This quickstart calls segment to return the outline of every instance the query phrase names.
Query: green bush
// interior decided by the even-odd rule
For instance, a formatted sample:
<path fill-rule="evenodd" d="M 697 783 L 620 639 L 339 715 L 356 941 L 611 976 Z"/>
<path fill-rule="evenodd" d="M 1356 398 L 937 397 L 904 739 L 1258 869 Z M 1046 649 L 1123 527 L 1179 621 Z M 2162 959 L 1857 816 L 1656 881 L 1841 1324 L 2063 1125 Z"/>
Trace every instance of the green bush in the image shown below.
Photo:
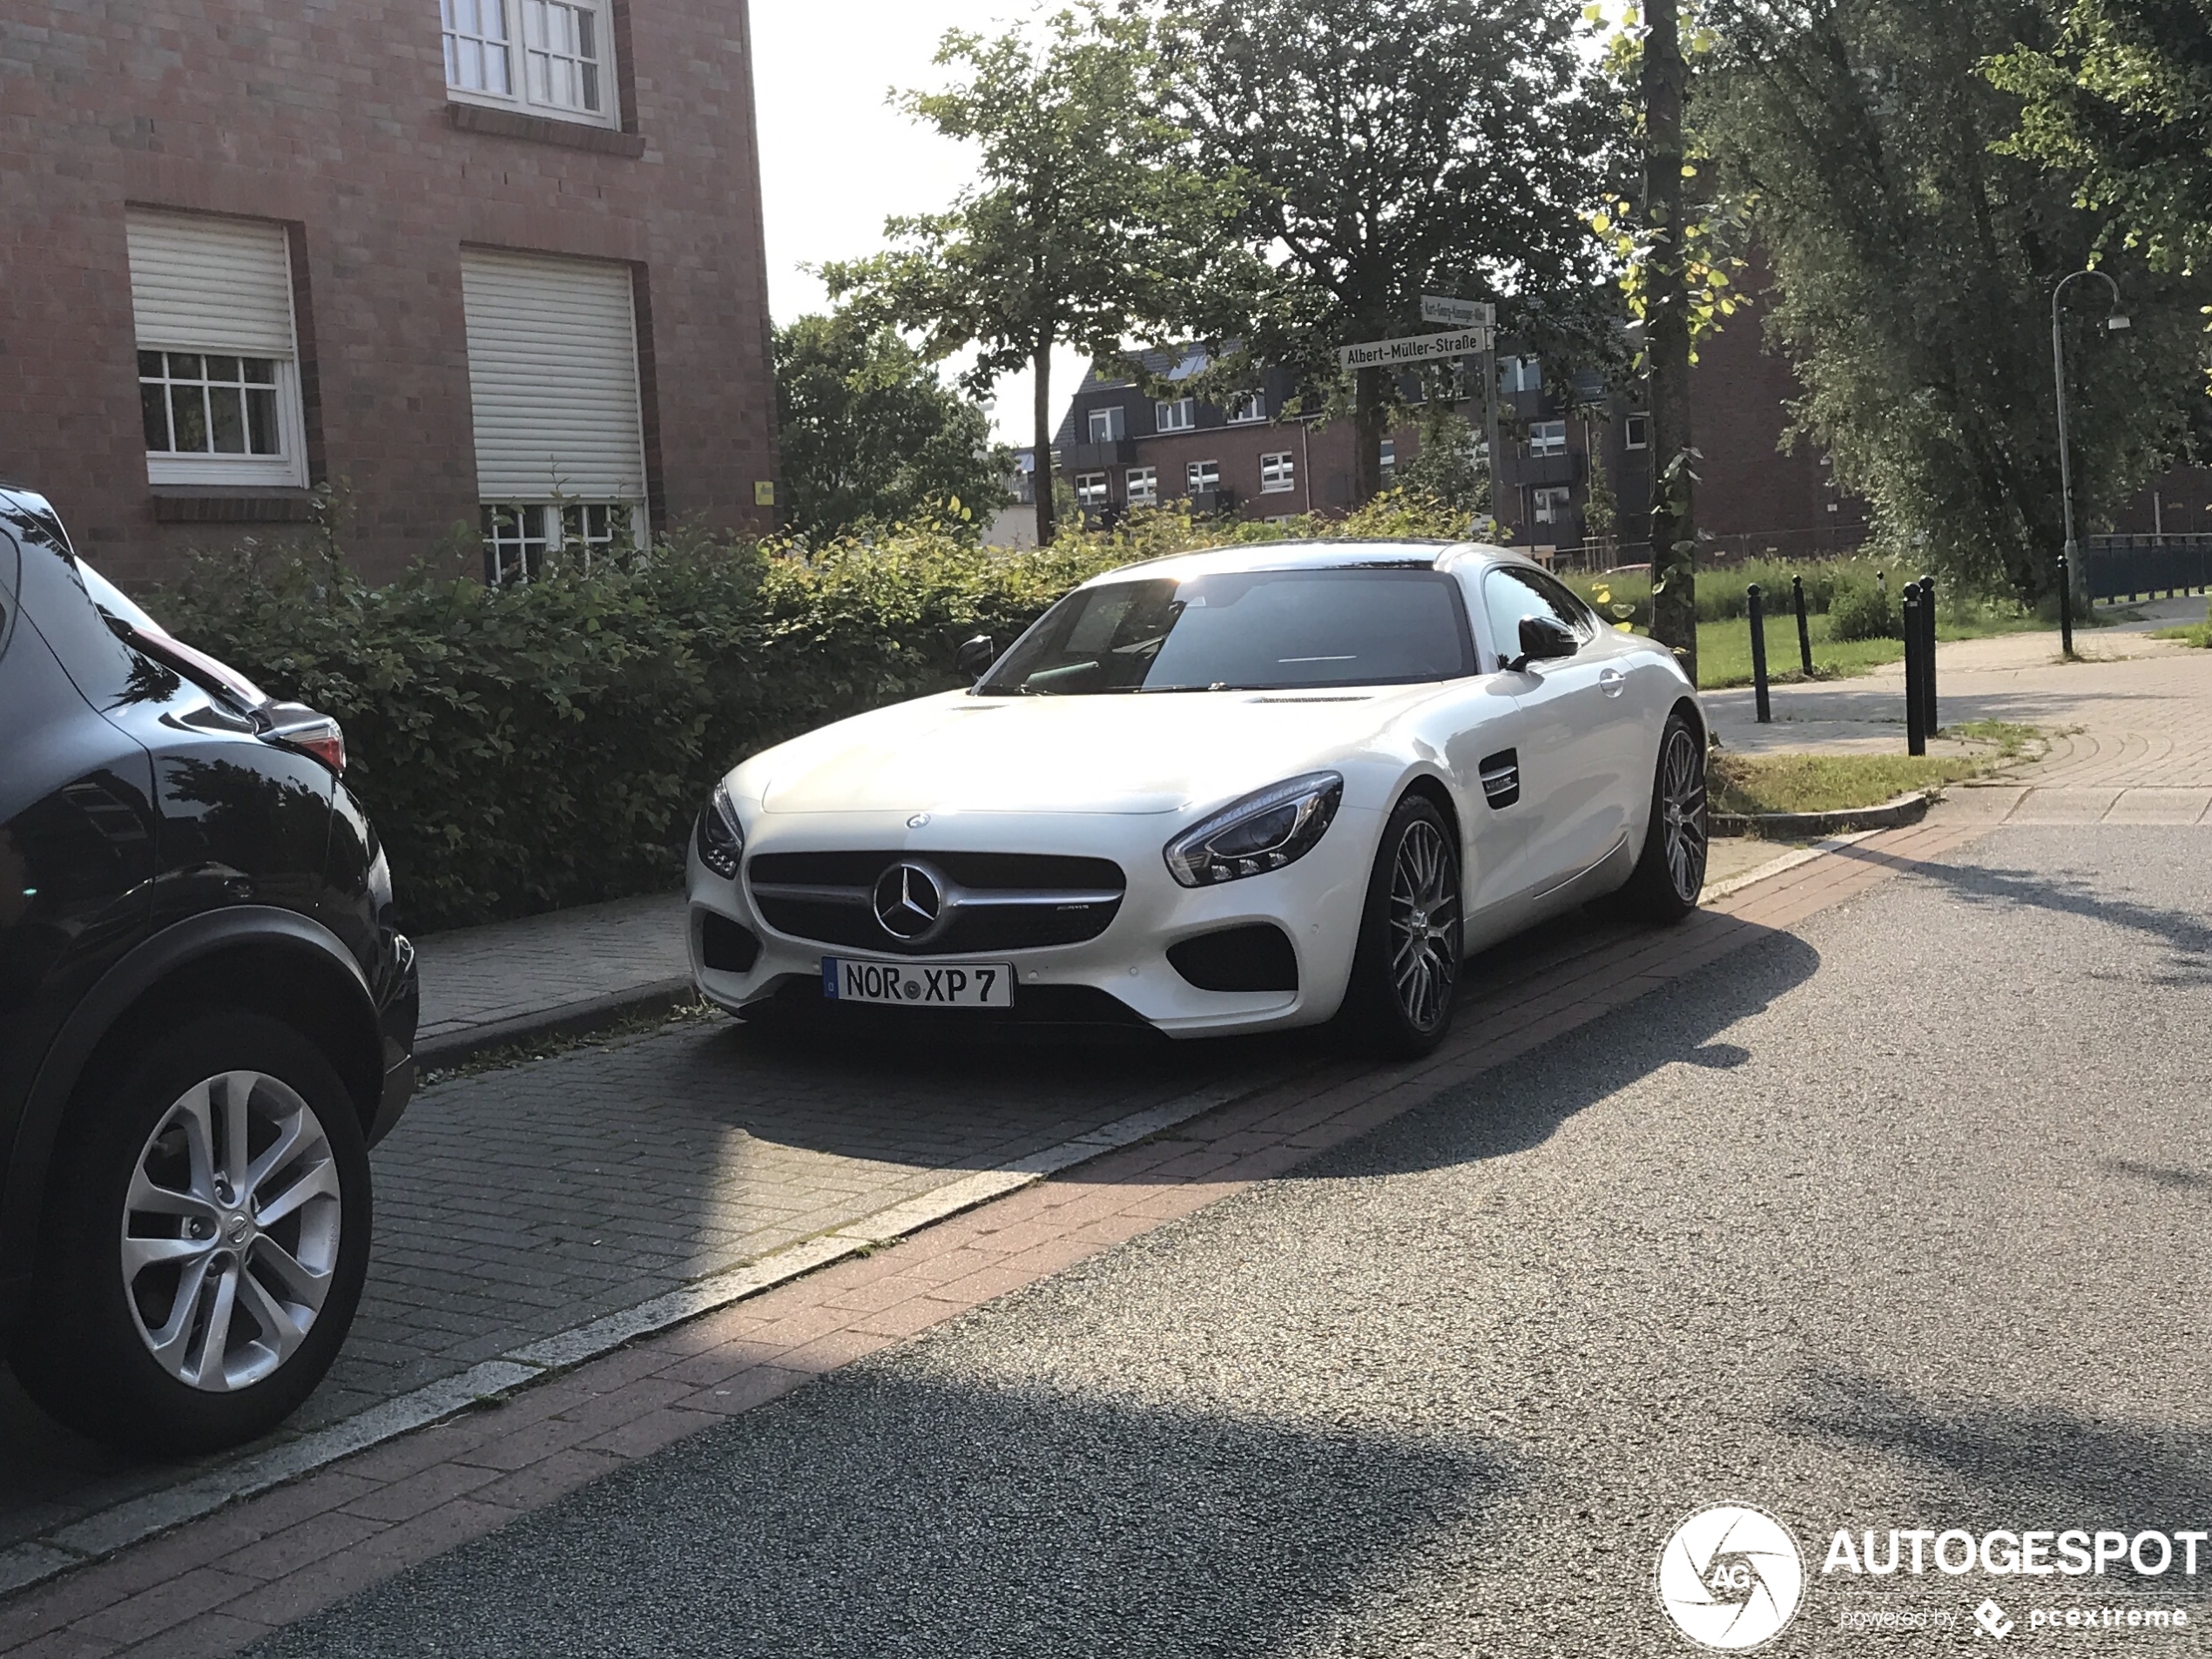
<path fill-rule="evenodd" d="M 1012 555 L 974 546 L 962 526 L 904 526 L 872 543 L 842 542 L 821 551 L 678 539 L 587 572 L 556 569 L 528 583 L 495 589 L 422 564 L 388 587 L 363 583 L 334 549 L 239 548 L 196 557 L 179 583 L 146 599 L 171 631 L 245 671 L 274 694 L 300 699 L 341 719 L 347 736 L 348 776 L 388 846 L 407 925 L 428 931 L 665 887 L 678 880 L 693 816 L 717 777 L 747 754 L 840 717 L 954 685 L 957 644 L 979 631 L 1008 644 L 1069 587 L 1113 565 L 1223 542 L 1316 533 L 1318 525 L 1209 527 L 1169 513 L 1144 516 L 1115 534 L 1072 536 L 1044 550 Z M 1385 537 L 1465 529 L 1399 497 L 1381 502 L 1328 533 Z"/>
<path fill-rule="evenodd" d="M 1829 609 L 1831 639 L 1847 641 L 1901 637 L 1901 615 L 1885 584 L 1869 580 L 1840 586 L 1831 598 Z"/>

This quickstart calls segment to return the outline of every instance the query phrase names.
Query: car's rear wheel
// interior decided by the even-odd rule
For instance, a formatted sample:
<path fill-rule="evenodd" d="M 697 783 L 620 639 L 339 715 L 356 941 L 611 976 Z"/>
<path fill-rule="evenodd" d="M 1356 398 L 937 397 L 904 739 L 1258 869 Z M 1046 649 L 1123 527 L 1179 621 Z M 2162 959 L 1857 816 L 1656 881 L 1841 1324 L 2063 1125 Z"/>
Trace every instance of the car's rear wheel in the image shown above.
<path fill-rule="evenodd" d="M 1663 923 L 1678 920 L 1696 908 L 1704 884 L 1708 852 L 1706 757 L 1695 725 L 1678 711 L 1671 715 L 1662 735 L 1655 771 L 1650 819 L 1641 855 L 1629 880 L 1618 894 L 1622 908 L 1642 920 Z"/>
<path fill-rule="evenodd" d="M 56 1418 L 103 1441 L 161 1453 L 192 1453 L 237 1443 L 271 1430 L 302 1402 L 325 1374 L 348 1329 L 363 1285 L 370 1229 L 369 1170 L 356 1105 L 323 1055 L 296 1031 L 258 1014 L 219 1013 L 200 1015 L 145 1044 L 143 1058 L 92 1081 L 78 1102 L 57 1151 L 46 1204 L 32 1310 L 14 1334 L 10 1359 L 30 1393 Z"/>
<path fill-rule="evenodd" d="M 1399 1057 L 1415 1057 L 1434 1049 L 1447 1028 L 1456 996 L 1461 960 L 1462 918 L 1460 857 L 1447 823 L 1434 805 L 1418 795 L 1399 802 L 1386 826 L 1370 882 L 1351 979 L 1338 1022 L 1346 1035 L 1370 1051 Z"/>

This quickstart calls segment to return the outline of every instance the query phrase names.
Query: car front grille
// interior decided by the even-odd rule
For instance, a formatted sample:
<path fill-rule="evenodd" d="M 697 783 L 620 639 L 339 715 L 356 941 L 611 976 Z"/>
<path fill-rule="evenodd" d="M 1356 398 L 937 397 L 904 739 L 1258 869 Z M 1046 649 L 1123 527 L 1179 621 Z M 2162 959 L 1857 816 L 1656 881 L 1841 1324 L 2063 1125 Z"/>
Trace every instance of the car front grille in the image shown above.
<path fill-rule="evenodd" d="M 884 954 L 945 956 L 1080 943 L 1099 936 L 1116 915 L 1127 886 L 1123 870 L 1109 860 L 1039 854 L 841 851 L 757 854 L 747 866 L 747 879 L 756 911 L 769 927 L 799 939 Z M 943 921 L 920 939 L 901 938 L 880 921 L 875 907 L 876 885 L 894 866 L 911 862 L 941 879 Z"/>

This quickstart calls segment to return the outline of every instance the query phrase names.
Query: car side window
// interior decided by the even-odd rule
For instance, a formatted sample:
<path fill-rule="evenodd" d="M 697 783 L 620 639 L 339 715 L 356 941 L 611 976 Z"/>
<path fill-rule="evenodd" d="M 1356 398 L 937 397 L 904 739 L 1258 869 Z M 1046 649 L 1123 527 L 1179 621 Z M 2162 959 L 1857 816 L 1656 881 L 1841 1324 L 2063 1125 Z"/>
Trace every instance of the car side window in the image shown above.
<path fill-rule="evenodd" d="M 1547 573 L 1540 571 L 1524 572 L 1524 578 L 1547 596 L 1554 611 L 1586 644 L 1597 636 L 1602 624 L 1594 610 L 1561 581 Z"/>
<path fill-rule="evenodd" d="M 1586 641 L 1595 631 L 1587 615 L 1573 604 L 1572 596 L 1559 583 L 1534 570 L 1502 565 L 1490 571 L 1485 580 L 1484 601 L 1493 643 L 1502 661 L 1519 653 L 1519 624 L 1522 617 L 1533 615 L 1551 617 Z"/>
<path fill-rule="evenodd" d="M 0 530 L 0 657 L 6 653 L 12 634 L 15 617 L 18 605 L 18 591 L 20 553 L 13 539 L 3 530 Z"/>

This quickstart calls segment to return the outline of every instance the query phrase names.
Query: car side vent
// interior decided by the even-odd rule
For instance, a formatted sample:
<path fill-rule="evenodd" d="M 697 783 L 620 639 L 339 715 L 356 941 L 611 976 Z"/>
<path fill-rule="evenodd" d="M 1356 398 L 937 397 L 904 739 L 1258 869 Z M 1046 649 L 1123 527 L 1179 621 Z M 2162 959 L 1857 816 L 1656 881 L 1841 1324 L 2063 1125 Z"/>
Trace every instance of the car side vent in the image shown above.
<path fill-rule="evenodd" d="M 1501 810 L 1516 803 L 1521 793 L 1521 780 L 1516 750 L 1508 749 L 1482 759 L 1478 765 L 1480 780 L 1487 801 L 1492 808 Z"/>
<path fill-rule="evenodd" d="M 1217 992 L 1296 991 L 1298 982 L 1295 951 L 1288 936 L 1272 923 L 1257 923 L 1230 928 L 1182 941 L 1169 948 L 1167 957 L 1178 974 L 1197 988 Z"/>
<path fill-rule="evenodd" d="M 746 927 L 718 913 L 702 908 L 699 912 L 701 935 L 701 958 L 705 968 L 712 972 L 748 973 L 757 961 L 761 947 L 759 938 Z"/>

